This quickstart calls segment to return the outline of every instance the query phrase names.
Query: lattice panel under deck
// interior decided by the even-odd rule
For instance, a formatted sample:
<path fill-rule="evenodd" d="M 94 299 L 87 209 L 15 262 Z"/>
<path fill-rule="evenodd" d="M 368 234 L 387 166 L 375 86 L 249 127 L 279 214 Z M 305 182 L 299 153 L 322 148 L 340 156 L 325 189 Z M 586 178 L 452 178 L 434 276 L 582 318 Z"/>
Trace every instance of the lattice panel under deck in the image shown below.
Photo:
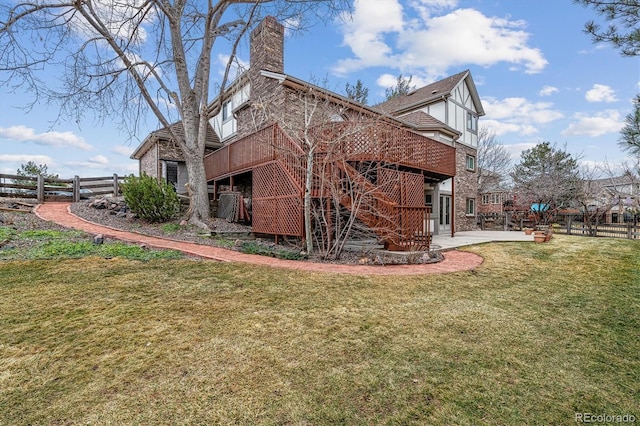
<path fill-rule="evenodd" d="M 300 237 L 304 237 L 303 216 L 303 207 L 301 198 L 298 195 L 284 198 L 272 198 L 253 199 L 253 218 L 252 227 L 254 232 L 277 235 L 287 235 Z"/>
<path fill-rule="evenodd" d="M 253 169 L 252 227 L 254 232 L 277 235 L 304 236 L 302 195 L 288 174 L 279 162 L 272 162 Z"/>
<path fill-rule="evenodd" d="M 380 189 L 384 192 L 395 202 L 401 206 L 424 206 L 424 179 L 422 175 L 418 174 L 398 171 L 389 169 L 381 168 L 378 173 L 378 180 L 380 183 Z"/>

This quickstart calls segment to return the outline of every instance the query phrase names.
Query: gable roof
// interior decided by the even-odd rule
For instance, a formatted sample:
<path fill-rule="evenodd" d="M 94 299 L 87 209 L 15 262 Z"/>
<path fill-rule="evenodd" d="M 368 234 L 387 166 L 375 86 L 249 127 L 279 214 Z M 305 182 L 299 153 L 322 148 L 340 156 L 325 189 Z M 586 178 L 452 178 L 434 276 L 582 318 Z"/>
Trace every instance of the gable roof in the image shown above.
<path fill-rule="evenodd" d="M 172 141 L 171 133 L 167 127 L 151 132 L 129 157 L 132 159 L 139 159 L 157 142 L 162 140 L 167 141 Z M 215 148 L 220 148 L 222 145 L 218 136 L 213 129 L 210 124 L 207 123 L 207 133 L 205 143 L 205 147 L 214 149 Z M 184 128 L 181 121 L 172 124 L 170 127 L 172 132 L 179 137 L 184 137 Z"/>
<path fill-rule="evenodd" d="M 445 98 L 450 97 L 454 89 L 462 82 L 466 80 L 477 112 L 479 116 L 485 115 L 485 113 L 478 95 L 475 84 L 469 70 L 466 70 L 457 74 L 445 78 L 410 92 L 406 95 L 396 97 L 375 106 L 382 111 L 393 114 L 398 114 L 430 104 Z"/>
<path fill-rule="evenodd" d="M 418 131 L 425 130 L 440 130 L 456 138 L 460 136 L 460 132 L 452 128 L 428 114 L 421 111 L 417 111 L 400 117 L 396 115 L 388 113 L 378 108 L 365 105 L 339 94 L 286 74 L 280 74 L 262 70 L 261 74 L 265 77 L 276 79 L 281 84 L 297 90 L 312 90 L 319 94 L 349 107 L 355 110 L 373 114 L 382 118 Z"/>

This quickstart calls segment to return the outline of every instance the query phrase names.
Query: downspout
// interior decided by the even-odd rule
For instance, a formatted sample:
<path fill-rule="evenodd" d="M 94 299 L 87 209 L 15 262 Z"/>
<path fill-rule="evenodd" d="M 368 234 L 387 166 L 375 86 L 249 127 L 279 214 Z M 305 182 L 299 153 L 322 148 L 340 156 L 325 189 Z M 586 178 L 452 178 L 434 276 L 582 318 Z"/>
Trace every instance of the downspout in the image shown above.
<path fill-rule="evenodd" d="M 456 207 L 455 186 L 455 175 L 452 179 L 451 192 L 451 198 L 452 202 L 451 209 L 451 236 L 453 239 L 455 232 L 455 227 Z"/>

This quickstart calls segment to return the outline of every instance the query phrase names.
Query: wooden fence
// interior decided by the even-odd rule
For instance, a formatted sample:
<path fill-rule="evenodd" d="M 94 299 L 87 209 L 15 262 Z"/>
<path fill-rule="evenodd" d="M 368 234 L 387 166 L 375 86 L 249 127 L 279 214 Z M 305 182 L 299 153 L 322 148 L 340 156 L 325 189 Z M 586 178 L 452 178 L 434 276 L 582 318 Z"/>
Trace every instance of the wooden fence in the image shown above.
<path fill-rule="evenodd" d="M 636 239 L 640 239 L 640 222 L 632 222 L 617 224 L 589 224 L 575 220 L 569 216 L 559 215 L 555 223 L 560 226 L 554 226 L 554 231 L 559 234 L 583 236 Z M 526 212 L 503 212 L 501 213 L 478 213 L 478 225 L 483 230 L 489 229 L 520 230 L 526 227 L 535 227 L 535 222 L 531 220 Z"/>
<path fill-rule="evenodd" d="M 590 226 L 584 222 L 567 221 L 559 223 L 560 227 L 554 227 L 554 231 L 560 234 L 584 236 L 635 239 L 640 239 L 640 223 L 635 223 L 630 222 L 625 224 L 594 224 Z"/>
<path fill-rule="evenodd" d="M 81 178 L 77 176 L 71 179 L 46 178 L 42 176 L 33 177 L 4 174 L 0 174 L 0 197 L 23 198 L 35 198 L 39 204 L 48 201 L 70 201 L 77 202 L 84 198 L 91 196 L 111 194 L 117 196 L 120 192 L 120 183 L 126 178 L 115 175 L 104 177 L 91 177 Z"/>

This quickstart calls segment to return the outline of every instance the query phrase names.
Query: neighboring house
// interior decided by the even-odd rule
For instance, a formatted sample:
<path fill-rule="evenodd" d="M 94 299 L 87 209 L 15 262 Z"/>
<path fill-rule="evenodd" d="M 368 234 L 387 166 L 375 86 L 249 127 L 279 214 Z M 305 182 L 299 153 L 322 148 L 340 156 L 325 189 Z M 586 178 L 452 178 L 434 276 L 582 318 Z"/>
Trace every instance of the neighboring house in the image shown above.
<path fill-rule="evenodd" d="M 368 213 L 358 214 L 358 219 L 373 230 L 392 247 L 411 246 L 413 237 L 428 228 L 431 233 L 449 233 L 476 228 L 476 201 L 477 193 L 476 158 L 478 119 L 484 112 L 469 70 L 374 107 L 364 105 L 284 73 L 284 27 L 271 17 L 266 17 L 251 34 L 250 68 L 224 92 L 221 111 L 209 121 L 223 147 L 205 156 L 206 175 L 216 198 L 220 187 L 236 189 L 251 200 L 253 230 L 259 233 L 304 237 L 303 201 L 309 143 L 315 151 L 311 193 L 315 204 L 322 206 L 331 204 L 327 182 L 340 179 L 349 181 L 349 190 L 365 194 L 375 204 Z M 338 197 L 342 209 L 353 210 L 355 196 L 346 192 Z M 141 171 L 154 165 L 143 166 L 141 157 Z"/>
<path fill-rule="evenodd" d="M 591 198 L 585 202 L 588 213 L 598 213 L 600 222 L 607 223 L 621 223 L 634 221 L 634 217 L 640 212 L 640 181 L 629 175 L 615 177 L 596 179 L 585 183 L 588 187 L 588 193 Z"/>
<path fill-rule="evenodd" d="M 162 179 L 172 184 L 178 193 L 186 193 L 185 185 L 188 180 L 187 170 L 182 152 L 176 143 L 171 139 L 169 131 L 165 128 L 149 133 L 145 139 L 136 149 L 130 157 L 139 161 L 139 171 L 141 175 L 143 172 L 150 176 Z M 217 135 L 209 125 L 206 139 L 205 152 L 207 154 L 221 147 L 222 145 Z M 184 132 L 181 121 L 171 125 L 173 131 L 179 135 L 183 135 Z"/>
<path fill-rule="evenodd" d="M 479 202 L 478 209 L 478 213 L 483 214 L 491 214 L 502 213 L 507 210 L 513 210 L 515 206 L 515 202 L 516 196 L 511 189 L 507 188 L 503 183 L 503 177 L 496 173 L 486 170 L 480 168 L 478 172 L 478 198 Z"/>

